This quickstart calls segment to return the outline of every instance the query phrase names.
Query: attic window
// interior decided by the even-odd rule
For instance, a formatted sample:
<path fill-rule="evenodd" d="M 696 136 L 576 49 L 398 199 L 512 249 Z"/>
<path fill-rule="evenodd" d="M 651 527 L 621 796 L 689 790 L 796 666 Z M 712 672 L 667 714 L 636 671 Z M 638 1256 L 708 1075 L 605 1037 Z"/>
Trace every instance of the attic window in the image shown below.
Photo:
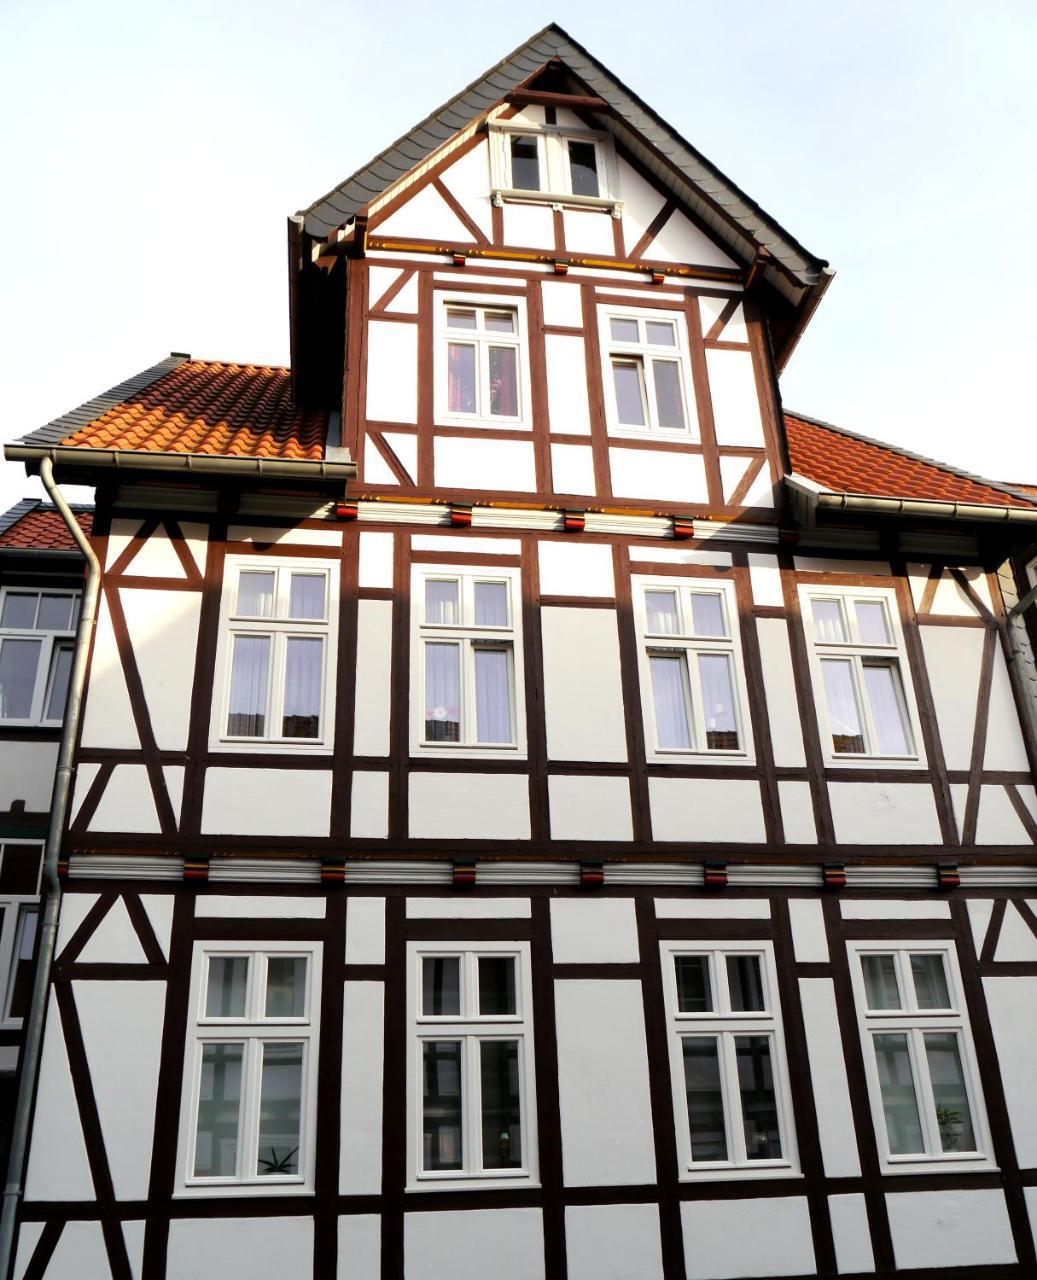
<path fill-rule="evenodd" d="M 495 204 L 514 201 L 545 203 L 605 210 L 618 217 L 622 206 L 616 197 L 615 160 L 611 140 L 607 135 L 548 126 L 497 124 L 491 130 L 491 170 L 492 196 Z"/>

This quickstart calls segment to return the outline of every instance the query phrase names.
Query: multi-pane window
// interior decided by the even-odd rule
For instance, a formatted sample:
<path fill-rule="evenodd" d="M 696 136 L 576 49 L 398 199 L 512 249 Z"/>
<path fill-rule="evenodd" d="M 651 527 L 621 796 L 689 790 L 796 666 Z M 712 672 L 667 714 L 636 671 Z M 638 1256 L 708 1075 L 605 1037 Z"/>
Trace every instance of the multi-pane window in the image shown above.
<path fill-rule="evenodd" d="M 895 620 L 893 594 L 885 591 L 839 591 L 804 588 L 804 612 L 812 644 L 815 682 L 822 705 L 828 752 L 832 757 L 853 756 L 910 758 L 916 755 L 916 738 L 909 694 L 904 678 L 904 663 L 899 627 Z"/>
<path fill-rule="evenodd" d="M 522 365 L 524 316 L 510 300 L 503 303 L 451 299 L 441 301 L 437 319 L 437 416 L 466 423 L 507 427 L 521 425 L 527 420 L 526 405 L 528 397 Z"/>
<path fill-rule="evenodd" d="M 63 718 L 73 654 L 80 601 L 78 592 L 5 588 L 0 594 L 0 722 L 27 724 L 60 724 Z"/>
<path fill-rule="evenodd" d="M 527 944 L 413 943 L 410 948 L 409 1001 L 412 1031 L 410 1081 L 418 1121 L 412 1126 L 411 1180 L 422 1183 L 473 1178 L 481 1181 L 529 1179 L 536 1175 L 536 1143 L 533 1107 L 533 1058 L 529 953 Z"/>
<path fill-rule="evenodd" d="M 614 183 L 611 179 L 612 155 L 609 139 L 599 134 L 518 126 L 496 126 L 493 131 L 493 188 L 496 199 L 530 197 L 540 194 L 546 198 L 572 199 L 574 203 L 608 201 L 614 196 Z"/>
<path fill-rule="evenodd" d="M 676 314 L 639 308 L 623 311 L 601 308 L 599 313 L 608 424 L 610 429 L 622 431 L 688 432 L 695 404 L 687 372 L 689 368 L 683 319 Z"/>
<path fill-rule="evenodd" d="M 329 563 L 298 559 L 278 565 L 258 556 L 228 560 L 219 663 L 225 674 L 216 738 L 218 742 L 274 743 L 297 746 L 328 746 L 330 737 L 329 704 L 333 670 L 335 625 L 333 591 L 335 576 Z"/>
<path fill-rule="evenodd" d="M 733 595 L 728 589 L 641 578 L 634 579 L 637 624 L 641 641 L 642 676 L 649 752 L 657 758 L 668 759 L 676 753 L 745 753 L 745 716 Z"/>
<path fill-rule="evenodd" d="M 663 943 L 662 956 L 664 991 L 670 1027 L 670 1056 L 684 1176 L 729 1169 L 749 1173 L 789 1169 L 794 1163 L 786 1068 L 771 948 L 767 944 L 697 942 Z"/>
<path fill-rule="evenodd" d="M 185 1077 L 184 1182 L 188 1187 L 304 1185 L 312 1181 L 316 1069 L 320 982 L 320 946 L 279 943 L 236 945 L 212 943 L 196 950 Z"/>
<path fill-rule="evenodd" d="M 38 930 L 40 876 L 42 863 L 42 847 L 38 843 L 6 841 L 0 846 L 0 984 L 3 1006 L 0 1012 L 0 1024 L 18 1023 L 26 1014 L 31 994 Z"/>
<path fill-rule="evenodd" d="M 972 1050 L 952 944 L 921 941 L 917 944 L 855 943 L 851 946 L 865 1055 L 880 1146 L 890 1169 L 925 1162 L 985 1158 L 985 1133 Z"/>
<path fill-rule="evenodd" d="M 417 750 L 467 748 L 477 750 L 517 749 L 522 745 L 524 720 L 521 704 L 519 577 L 516 572 L 489 568 L 481 572 L 422 566 L 414 570 L 414 603 L 416 618 L 414 653 L 415 724 L 414 745 Z"/>

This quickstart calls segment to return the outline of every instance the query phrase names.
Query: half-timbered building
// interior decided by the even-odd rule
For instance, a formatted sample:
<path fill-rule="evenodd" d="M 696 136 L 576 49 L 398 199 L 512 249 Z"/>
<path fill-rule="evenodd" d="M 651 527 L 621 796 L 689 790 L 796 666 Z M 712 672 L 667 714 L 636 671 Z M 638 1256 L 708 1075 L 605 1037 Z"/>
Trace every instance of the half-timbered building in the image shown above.
<path fill-rule="evenodd" d="M 28 1155 L 8 1179 L 18 1196 L 17 1280 L 179 1280 L 279 1274 L 333 1280 L 720 1280 L 726 1276 L 1033 1276 L 1037 1180 L 1037 1105 L 1029 1070 L 1037 1040 L 1037 811 L 1030 600 L 1037 491 L 981 479 L 781 407 L 778 379 L 832 273 L 566 33 L 551 25 L 290 223 L 291 368 L 232 365 L 175 354 L 6 449 L 53 481 L 95 484 L 96 618 L 83 616 L 90 669 L 75 732 L 75 785 L 49 853 L 60 872 L 56 944 L 42 953 L 38 1011 L 46 1010 Z"/>

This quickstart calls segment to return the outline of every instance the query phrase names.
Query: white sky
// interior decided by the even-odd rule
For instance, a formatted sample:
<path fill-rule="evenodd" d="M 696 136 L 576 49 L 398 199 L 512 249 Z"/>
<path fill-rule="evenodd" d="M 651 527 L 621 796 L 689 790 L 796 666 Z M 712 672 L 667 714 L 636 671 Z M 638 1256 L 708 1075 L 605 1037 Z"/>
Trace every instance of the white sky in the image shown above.
<path fill-rule="evenodd" d="M 343 0 L 295 5 L 258 0 L 0 0 L 0 227 L 5 252 L 0 301 L 1 439 L 19 436 L 178 349 L 206 358 L 288 362 L 285 216 L 321 195 L 551 19 L 555 19 L 838 274 L 782 380 L 785 405 L 996 477 L 1037 481 L 1037 436 L 1032 398 L 1037 260 L 1030 234 L 1036 224 L 1037 6 L 1030 0 L 808 0 L 640 5 L 603 0 L 505 5 L 454 0 L 448 5 L 399 0 L 390 7 Z M 16 465 L 0 467 L 0 511 L 37 488 Z"/>

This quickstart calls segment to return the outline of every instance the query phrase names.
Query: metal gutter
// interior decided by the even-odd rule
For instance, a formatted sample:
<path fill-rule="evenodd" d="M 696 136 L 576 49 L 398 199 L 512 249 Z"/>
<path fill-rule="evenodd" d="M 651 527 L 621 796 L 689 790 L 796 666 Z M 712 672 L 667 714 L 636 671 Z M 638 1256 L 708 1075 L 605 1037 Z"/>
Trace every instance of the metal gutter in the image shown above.
<path fill-rule="evenodd" d="M 346 481 L 356 477 L 355 462 L 241 456 L 103 449 L 65 446 L 44 446 L 13 443 L 5 446 L 5 457 L 10 461 L 41 464 L 45 461 L 62 467 L 113 468 L 117 470 L 181 472 L 203 475 L 258 477 L 271 480 Z"/>
<path fill-rule="evenodd" d="M 5 1280 L 10 1273 L 18 1207 L 22 1192 L 30 1123 L 36 1091 L 61 899 L 61 886 L 57 871 L 59 854 L 71 792 L 74 754 L 82 708 L 88 660 L 96 620 L 101 574 L 100 563 L 82 529 L 54 481 L 52 460 L 44 455 L 40 463 L 40 475 L 45 490 L 64 521 L 86 561 L 87 571 L 51 802 L 49 825 L 44 851 L 43 882 L 45 895 L 30 1007 L 24 1022 L 19 1067 L 19 1087 L 13 1120 L 7 1176 L 0 1213 L 0 1280 Z"/>
<path fill-rule="evenodd" d="M 813 527 L 817 510 L 857 512 L 873 515 L 892 515 L 930 519 L 1009 524 L 1037 524 L 1037 507 L 1029 508 L 878 496 L 828 491 L 797 472 L 785 476 L 785 483 L 791 492 L 796 508 L 808 526 Z"/>

